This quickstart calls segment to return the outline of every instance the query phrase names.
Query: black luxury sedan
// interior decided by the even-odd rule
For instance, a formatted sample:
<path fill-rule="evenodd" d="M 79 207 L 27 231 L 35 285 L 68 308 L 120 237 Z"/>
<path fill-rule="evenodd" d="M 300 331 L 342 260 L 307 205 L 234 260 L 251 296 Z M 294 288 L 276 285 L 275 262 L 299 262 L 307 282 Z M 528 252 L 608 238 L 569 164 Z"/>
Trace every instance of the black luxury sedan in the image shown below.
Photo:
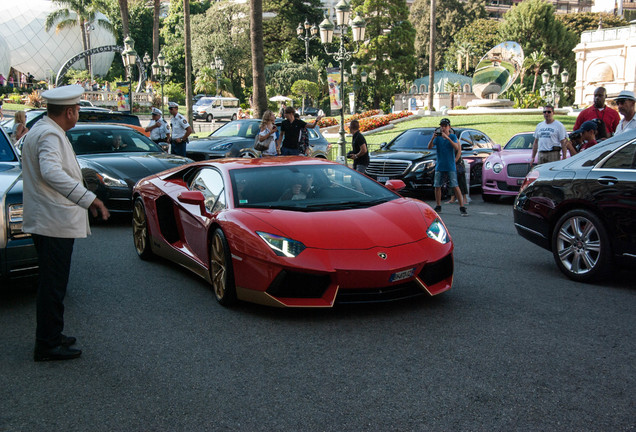
<path fill-rule="evenodd" d="M 436 149 L 428 149 L 428 145 L 436 128 L 430 127 L 408 129 L 388 143 L 382 143 L 380 150 L 370 153 L 370 162 L 365 174 L 384 184 L 387 180 L 394 179 L 403 180 L 406 186 L 401 192 L 407 194 L 418 194 L 433 191 L 433 182 L 436 160 Z M 465 128 L 452 128 L 451 132 L 458 136 L 462 149 L 462 156 L 470 165 L 470 188 L 481 188 L 482 168 L 483 162 L 492 152 L 493 141 L 484 133 L 475 129 Z"/>
<path fill-rule="evenodd" d="M 514 221 L 517 232 L 523 237 L 552 252 L 556 263 L 560 270 L 571 279 L 583 282 L 597 280 L 608 274 L 614 263 L 636 265 L 636 130 L 631 130 L 596 145 L 568 159 L 540 165 L 528 173 L 514 204 Z"/>

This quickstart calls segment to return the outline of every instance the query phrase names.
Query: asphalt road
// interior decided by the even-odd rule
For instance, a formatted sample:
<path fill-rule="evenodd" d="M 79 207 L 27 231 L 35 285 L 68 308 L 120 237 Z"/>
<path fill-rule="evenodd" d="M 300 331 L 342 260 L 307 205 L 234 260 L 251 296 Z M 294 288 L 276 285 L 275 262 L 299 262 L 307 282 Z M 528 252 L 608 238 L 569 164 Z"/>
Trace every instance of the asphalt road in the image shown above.
<path fill-rule="evenodd" d="M 66 308 L 66 334 L 76 336 L 84 353 L 80 359 L 67 362 L 33 363 L 32 354 L 35 323 L 34 293 L 17 288 L 0 296 L 0 431 L 483 431 L 502 430 L 626 431 L 636 429 L 636 337 L 634 270 L 618 272 L 613 280 L 600 285 L 577 284 L 560 275 L 549 253 L 520 238 L 513 228 L 511 203 L 483 204 L 479 196 L 469 207 L 470 217 L 460 218 L 457 205 L 445 205 L 442 215 L 455 241 L 456 275 L 453 290 L 439 296 L 386 304 L 339 307 L 329 310 L 280 310 L 245 304 L 229 309 L 218 306 L 206 282 L 165 261 L 143 262 L 134 253 L 129 220 L 117 220 L 94 228 L 92 237 L 76 242 Z"/>

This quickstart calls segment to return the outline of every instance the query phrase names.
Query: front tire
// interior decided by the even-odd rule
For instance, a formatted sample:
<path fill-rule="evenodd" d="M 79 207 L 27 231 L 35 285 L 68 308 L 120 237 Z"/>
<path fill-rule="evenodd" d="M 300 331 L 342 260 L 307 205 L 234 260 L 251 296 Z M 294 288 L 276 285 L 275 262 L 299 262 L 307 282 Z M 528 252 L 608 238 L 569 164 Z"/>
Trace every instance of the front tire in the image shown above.
<path fill-rule="evenodd" d="M 244 152 L 239 153 L 239 157 L 244 158 L 256 158 L 256 156 L 252 153 L 248 151 L 244 151 Z"/>
<path fill-rule="evenodd" d="M 147 260 L 152 257 L 153 253 L 150 244 L 150 237 L 148 228 L 147 217 L 143 200 L 138 196 L 134 202 L 132 223 L 133 227 L 133 238 L 136 251 L 138 255 L 141 259 Z"/>
<path fill-rule="evenodd" d="M 555 261 L 560 270 L 571 279 L 580 282 L 588 282 L 599 279 L 610 270 L 612 253 L 608 235 L 600 219 L 593 213 L 587 210 L 581 209 L 568 211 L 556 223 L 552 236 L 552 250 Z"/>
<path fill-rule="evenodd" d="M 214 117 L 210 114 L 209 113 L 206 117 L 206 121 L 208 122 L 212 122 L 213 118 Z"/>
<path fill-rule="evenodd" d="M 237 119 L 237 115 L 236 114 L 232 114 L 231 119 L 231 121 L 235 121 Z"/>
<path fill-rule="evenodd" d="M 229 306 L 236 303 L 237 299 L 230 251 L 228 243 L 222 230 L 218 227 L 214 232 L 210 246 L 210 274 L 212 282 L 212 288 L 216 298 L 219 303 L 224 306 Z"/>

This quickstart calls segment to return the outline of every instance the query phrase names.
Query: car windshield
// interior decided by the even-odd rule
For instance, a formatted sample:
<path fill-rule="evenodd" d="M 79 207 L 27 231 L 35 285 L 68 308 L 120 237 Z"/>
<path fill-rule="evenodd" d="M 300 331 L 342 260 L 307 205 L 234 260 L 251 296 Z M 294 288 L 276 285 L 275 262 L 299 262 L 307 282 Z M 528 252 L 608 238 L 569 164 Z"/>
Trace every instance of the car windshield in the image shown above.
<path fill-rule="evenodd" d="M 406 131 L 394 139 L 386 148 L 395 151 L 400 150 L 427 150 L 429 142 L 430 142 L 434 129 L 414 129 Z"/>
<path fill-rule="evenodd" d="M 18 160 L 12 148 L 12 144 L 8 141 L 5 134 L 0 131 L 0 162 L 13 162 Z"/>
<path fill-rule="evenodd" d="M 203 97 L 197 101 L 196 105 L 202 106 L 209 105 L 212 103 L 212 98 L 207 97 Z"/>
<path fill-rule="evenodd" d="M 524 135 L 519 135 L 512 137 L 503 149 L 509 150 L 532 149 L 533 141 L 534 143 L 534 138 L 533 134 L 522 134 Z"/>
<path fill-rule="evenodd" d="M 113 153 L 148 152 L 162 152 L 161 148 L 156 144 L 145 136 L 130 128 L 120 128 L 113 129 L 72 129 L 66 133 L 77 155 Z"/>
<path fill-rule="evenodd" d="M 318 165 L 292 165 L 237 169 L 229 171 L 234 192 L 234 203 L 236 207 L 251 208 L 279 209 L 297 211 L 315 211 L 338 210 L 369 207 L 396 199 L 398 195 L 365 176 L 347 167 L 333 164 L 322 164 Z"/>
<path fill-rule="evenodd" d="M 233 121 L 224 125 L 210 134 L 209 137 L 235 137 L 254 138 L 259 128 L 260 121 Z"/>

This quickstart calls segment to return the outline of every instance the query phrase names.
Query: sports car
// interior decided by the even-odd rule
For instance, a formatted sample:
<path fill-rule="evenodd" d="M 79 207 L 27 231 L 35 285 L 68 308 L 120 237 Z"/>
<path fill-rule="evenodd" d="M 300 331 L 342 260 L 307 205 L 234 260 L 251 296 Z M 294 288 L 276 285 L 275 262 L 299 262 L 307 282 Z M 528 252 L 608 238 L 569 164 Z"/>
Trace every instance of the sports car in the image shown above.
<path fill-rule="evenodd" d="M 230 305 L 240 300 L 281 307 L 330 307 L 337 303 L 389 301 L 425 294 L 436 295 L 451 288 L 453 277 L 453 245 L 449 232 L 437 213 L 421 201 L 402 197 L 395 192 L 405 185 L 401 180 L 391 180 L 384 186 L 340 164 L 302 157 L 278 157 L 261 159 L 234 158 L 194 163 L 142 179 L 134 188 L 133 235 L 136 251 L 143 260 L 156 254 L 183 266 L 210 282 L 217 300 L 223 305 Z"/>

